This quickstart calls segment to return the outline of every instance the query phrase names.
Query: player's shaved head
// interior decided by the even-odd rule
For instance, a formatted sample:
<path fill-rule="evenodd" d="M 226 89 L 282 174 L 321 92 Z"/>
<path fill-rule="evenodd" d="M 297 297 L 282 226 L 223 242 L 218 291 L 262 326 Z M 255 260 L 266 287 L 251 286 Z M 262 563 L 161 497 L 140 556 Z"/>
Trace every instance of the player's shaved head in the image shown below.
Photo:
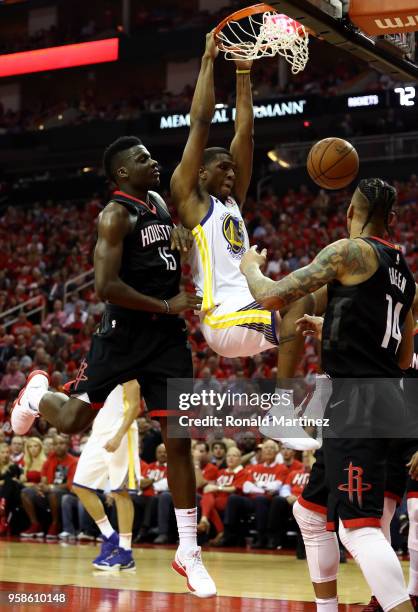
<path fill-rule="evenodd" d="M 124 155 L 128 150 L 135 146 L 139 146 L 143 145 L 142 141 L 136 136 L 124 136 L 119 138 L 108 146 L 105 151 L 103 157 L 103 164 L 107 178 L 112 181 L 117 182 L 116 170 L 122 163 L 123 165 Z"/>

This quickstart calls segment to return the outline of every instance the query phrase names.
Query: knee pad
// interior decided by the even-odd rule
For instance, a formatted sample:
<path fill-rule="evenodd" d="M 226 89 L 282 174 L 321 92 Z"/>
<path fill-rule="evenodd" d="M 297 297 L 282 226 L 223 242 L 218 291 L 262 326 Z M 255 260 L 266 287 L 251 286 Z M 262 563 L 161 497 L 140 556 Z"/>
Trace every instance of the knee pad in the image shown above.
<path fill-rule="evenodd" d="M 316 512 L 306 509 L 297 500 L 293 506 L 293 514 L 299 526 L 305 544 L 308 566 L 312 582 L 317 583 L 331 582 L 337 578 L 340 556 L 338 542 L 336 533 L 326 531 L 326 516 Z"/>
<path fill-rule="evenodd" d="M 303 536 L 307 541 L 319 539 L 330 533 L 326 531 L 326 516 L 314 511 L 309 510 L 296 501 L 293 506 L 293 515 L 298 524 Z"/>
<path fill-rule="evenodd" d="M 368 546 L 372 545 L 373 542 L 378 543 L 386 539 L 382 530 L 376 527 L 345 528 L 340 519 L 339 526 L 339 535 L 342 543 L 354 558 L 357 559 L 359 547 Z"/>
<path fill-rule="evenodd" d="M 400 563 L 381 529 L 375 527 L 345 528 L 340 520 L 339 534 L 342 542 L 358 564 L 372 592 L 385 612 L 392 609 L 398 605 L 409 600 Z"/>

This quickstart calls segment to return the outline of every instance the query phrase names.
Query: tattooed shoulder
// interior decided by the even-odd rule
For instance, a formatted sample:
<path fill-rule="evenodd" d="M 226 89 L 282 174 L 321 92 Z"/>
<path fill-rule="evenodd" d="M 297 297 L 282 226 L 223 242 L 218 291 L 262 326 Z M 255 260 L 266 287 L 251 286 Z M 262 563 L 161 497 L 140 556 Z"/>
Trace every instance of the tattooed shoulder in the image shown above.
<path fill-rule="evenodd" d="M 366 252 L 363 247 L 362 241 L 356 240 L 347 240 L 346 253 L 343 262 L 344 272 L 354 275 L 363 275 L 369 273 L 370 265 L 375 263 L 374 257 L 368 257 Z"/>

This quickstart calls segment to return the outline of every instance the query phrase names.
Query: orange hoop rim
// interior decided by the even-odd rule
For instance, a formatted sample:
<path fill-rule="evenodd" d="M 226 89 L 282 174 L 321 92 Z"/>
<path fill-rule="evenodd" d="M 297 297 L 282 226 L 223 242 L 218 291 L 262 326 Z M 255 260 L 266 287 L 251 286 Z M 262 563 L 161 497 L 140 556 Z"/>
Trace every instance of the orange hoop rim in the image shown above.
<path fill-rule="evenodd" d="M 227 24 L 232 21 L 237 21 L 249 16 L 266 12 L 272 12 L 278 15 L 280 14 L 275 8 L 265 3 L 260 3 L 258 4 L 243 8 L 238 10 L 226 17 L 215 27 L 214 32 L 215 41 L 218 37 L 218 35 Z M 292 18 L 285 15 L 300 26 L 296 30 L 301 37 L 299 31 L 302 26 L 308 34 L 315 36 L 315 33 L 309 28 L 298 22 Z"/>
<path fill-rule="evenodd" d="M 236 21 L 255 14 L 267 12 L 277 12 L 276 9 L 265 3 L 260 3 L 255 5 L 238 10 L 223 19 L 216 27 L 214 31 L 215 38 L 218 34 L 230 21 Z"/>

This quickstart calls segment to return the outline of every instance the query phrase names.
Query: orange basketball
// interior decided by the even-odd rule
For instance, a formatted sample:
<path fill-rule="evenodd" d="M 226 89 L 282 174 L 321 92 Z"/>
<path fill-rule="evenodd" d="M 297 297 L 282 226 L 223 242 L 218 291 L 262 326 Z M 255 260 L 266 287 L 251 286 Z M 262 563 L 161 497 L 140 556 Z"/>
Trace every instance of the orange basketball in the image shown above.
<path fill-rule="evenodd" d="M 308 172 L 313 181 L 321 187 L 327 189 L 332 190 L 344 188 L 352 182 L 358 174 L 359 166 L 359 158 L 356 150 L 351 143 L 339 138 L 331 137 L 322 140 L 316 143 L 309 152 L 307 163 Z"/>

